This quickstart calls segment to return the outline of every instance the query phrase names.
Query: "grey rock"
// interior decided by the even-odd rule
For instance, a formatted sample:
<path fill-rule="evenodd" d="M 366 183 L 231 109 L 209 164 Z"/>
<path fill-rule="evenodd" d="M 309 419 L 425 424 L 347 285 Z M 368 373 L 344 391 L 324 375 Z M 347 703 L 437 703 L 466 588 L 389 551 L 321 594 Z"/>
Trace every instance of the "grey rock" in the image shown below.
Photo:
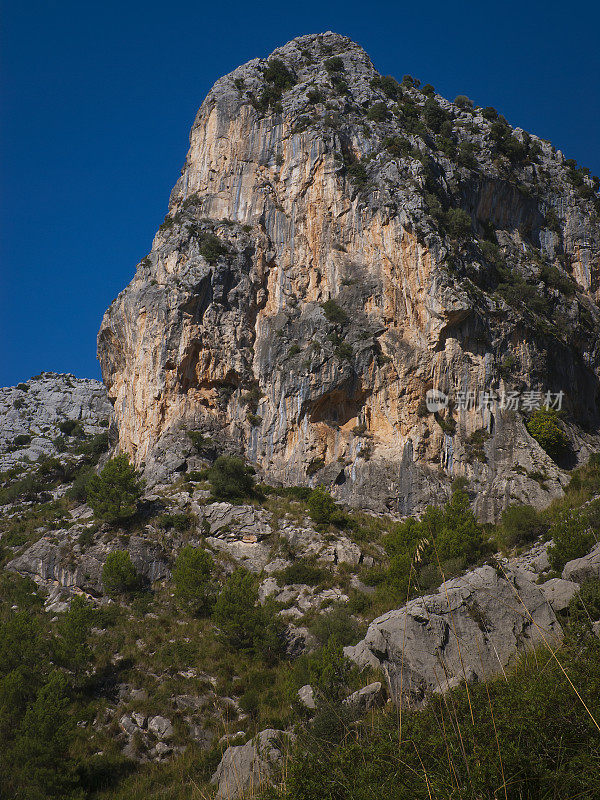
<path fill-rule="evenodd" d="M 140 726 L 134 721 L 130 715 L 123 715 L 119 720 L 119 724 L 122 729 L 130 736 L 137 732 Z"/>
<path fill-rule="evenodd" d="M 308 684 L 299 689 L 297 694 L 300 701 L 305 707 L 311 710 L 316 709 L 316 705 L 314 697 L 314 692 L 312 687 Z"/>
<path fill-rule="evenodd" d="M 77 379 L 73 375 L 47 372 L 27 381 L 24 385 L 26 389 L 16 387 L 0 388 L 0 472 L 9 469 L 27 458 L 34 462 L 42 456 L 61 456 L 60 452 L 52 442 L 62 434 L 58 426 L 68 420 L 81 423 L 86 434 L 96 434 L 106 430 L 106 424 L 112 416 L 112 409 L 105 387 L 97 380 Z M 27 435 L 32 437 L 30 444 L 15 448 L 11 443 L 19 435 Z"/>
<path fill-rule="evenodd" d="M 218 785 L 215 800 L 229 800 L 243 795 L 273 781 L 278 767 L 282 761 L 286 745 L 289 741 L 291 735 L 283 731 L 268 729 L 260 732 L 250 741 L 244 745 L 230 746 L 226 750 L 216 771 L 211 778 L 211 782 Z"/>
<path fill-rule="evenodd" d="M 150 752 L 151 757 L 156 759 L 161 760 L 168 756 L 172 753 L 173 749 L 172 747 L 163 742 L 158 742 Z"/>
<path fill-rule="evenodd" d="M 73 543 L 73 534 L 69 531 L 53 531 L 52 536 L 44 537 L 29 547 L 19 556 L 8 563 L 6 569 L 30 578 L 40 585 L 50 588 L 58 586 L 72 591 L 80 589 L 95 595 L 103 594 L 102 570 L 109 553 L 123 546 L 116 540 L 96 543 L 78 556 L 73 557 L 71 547 Z M 125 549 L 129 552 L 133 564 L 137 571 L 150 582 L 168 577 L 170 572 L 164 556 L 155 543 L 146 540 L 140 536 L 135 535 L 130 537 Z"/>
<path fill-rule="evenodd" d="M 374 682 L 353 693 L 344 700 L 344 703 L 353 707 L 361 711 L 367 711 L 382 705 L 384 701 L 385 695 L 381 682 Z"/>
<path fill-rule="evenodd" d="M 171 721 L 163 716 L 158 715 L 148 719 L 148 730 L 155 734 L 156 737 L 160 739 L 167 739 L 173 737 L 174 731 Z"/>
<path fill-rule="evenodd" d="M 562 578 L 571 581 L 575 581 L 579 583 L 600 578 L 600 542 L 586 555 L 582 557 L 568 562 L 565 566 L 562 573 Z"/>
<path fill-rule="evenodd" d="M 437 594 L 414 599 L 400 609 L 388 612 L 372 622 L 364 639 L 355 646 L 345 648 L 344 653 L 361 667 L 371 666 L 382 669 L 386 677 L 391 698 L 397 703 L 411 703 L 423 701 L 430 692 L 442 690 L 460 680 L 484 680 L 509 666 L 526 649 L 545 643 L 555 647 L 562 637 L 562 629 L 540 586 L 528 580 L 526 572 L 506 570 L 506 578 L 490 566 L 484 566 L 443 584 Z"/>
<path fill-rule="evenodd" d="M 541 584 L 542 591 L 546 599 L 550 604 L 556 613 L 560 612 L 566 609 L 574 595 L 578 592 L 580 587 L 578 583 L 560 578 L 553 578 Z"/>
<path fill-rule="evenodd" d="M 138 728 L 144 728 L 146 723 L 147 717 L 140 712 L 132 712 L 131 717 L 134 722 Z"/>

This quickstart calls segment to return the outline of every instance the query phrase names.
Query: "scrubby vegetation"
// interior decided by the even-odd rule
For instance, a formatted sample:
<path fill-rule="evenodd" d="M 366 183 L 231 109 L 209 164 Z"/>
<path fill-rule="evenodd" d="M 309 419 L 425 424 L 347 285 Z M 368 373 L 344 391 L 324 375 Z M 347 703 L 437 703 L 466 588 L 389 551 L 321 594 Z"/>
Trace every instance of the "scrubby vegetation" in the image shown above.
<path fill-rule="evenodd" d="M 433 696 L 423 710 L 385 711 L 359 723 L 345 712 L 343 706 L 332 704 L 327 710 L 328 725 L 324 736 L 323 719 L 317 716 L 298 741 L 296 753 L 287 767 L 283 790 L 274 796 L 288 800 L 336 800 L 340 797 L 365 800 L 381 793 L 408 800 L 466 798 L 595 798 L 597 791 L 597 773 L 600 760 L 600 693 L 600 641 L 590 633 L 577 635 L 572 624 L 567 640 L 556 655 L 544 648 L 523 658 L 510 674 L 470 688 L 458 688 L 445 697 Z M 576 603 L 571 606 L 573 623 L 586 617 Z"/>
<path fill-rule="evenodd" d="M 110 523 L 120 523 L 132 517 L 137 509 L 137 505 L 143 490 L 143 482 L 138 473 L 129 461 L 129 457 L 124 453 L 109 460 L 102 470 L 99 475 L 92 475 L 87 483 L 87 501 L 98 518 Z"/>

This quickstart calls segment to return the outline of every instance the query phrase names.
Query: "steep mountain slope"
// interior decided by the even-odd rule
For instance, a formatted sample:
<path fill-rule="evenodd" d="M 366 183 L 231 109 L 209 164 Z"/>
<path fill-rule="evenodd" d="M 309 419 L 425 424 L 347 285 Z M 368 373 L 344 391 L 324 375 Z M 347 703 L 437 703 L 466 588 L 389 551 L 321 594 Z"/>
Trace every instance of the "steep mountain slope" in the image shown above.
<path fill-rule="evenodd" d="M 515 498 L 541 507 L 562 491 L 566 475 L 529 434 L 522 413 L 500 406 L 502 392 L 564 392 L 562 431 L 568 440 L 560 467 L 583 461 L 598 441 L 600 354 L 598 183 L 543 140 L 511 127 L 492 109 L 474 109 L 466 97 L 451 103 L 407 76 L 401 84 L 377 73 L 363 49 L 345 37 L 328 33 L 297 38 L 264 59 L 255 59 L 216 82 L 201 107 L 192 128 L 188 155 L 150 254 L 139 264 L 134 278 L 106 312 L 98 338 L 98 352 L 119 430 L 119 447 L 146 467 L 146 478 L 157 481 L 174 469 L 185 470 L 192 449 L 186 430 L 208 432 L 223 451 L 240 452 L 272 481 L 329 485 L 337 497 L 353 505 L 405 514 L 443 497 L 453 476 L 466 475 L 478 489 L 476 507 L 481 518 L 490 519 Z M 440 389 L 456 400 L 459 392 L 494 393 L 497 399 L 468 409 L 451 406 L 432 415 L 424 402 L 429 389 Z"/>

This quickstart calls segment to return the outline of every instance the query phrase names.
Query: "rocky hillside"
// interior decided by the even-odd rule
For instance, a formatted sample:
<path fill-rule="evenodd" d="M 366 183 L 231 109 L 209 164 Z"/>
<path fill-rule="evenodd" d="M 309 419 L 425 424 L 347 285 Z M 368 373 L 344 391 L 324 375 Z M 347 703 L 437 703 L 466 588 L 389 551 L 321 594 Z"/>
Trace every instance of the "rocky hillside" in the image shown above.
<path fill-rule="evenodd" d="M 297 38 L 263 59 L 255 59 L 215 82 L 193 124 L 187 158 L 171 196 L 168 213 L 134 278 L 106 312 L 98 338 L 99 357 L 119 432 L 119 449 L 130 454 L 152 483 L 187 467 L 192 450 L 187 429 L 212 436 L 220 451 L 241 453 L 272 483 L 327 485 L 338 499 L 363 508 L 405 514 L 446 497 L 452 478 L 463 474 L 475 485 L 478 516 L 490 520 L 516 498 L 541 508 L 561 493 L 567 479 L 564 468 L 583 462 L 598 443 L 600 355 L 598 180 L 537 136 L 514 128 L 493 108 L 476 108 L 466 96 L 450 102 L 408 75 L 400 82 L 377 73 L 365 51 L 346 37 L 328 33 Z M 561 447 L 552 449 L 531 424 L 532 402 L 564 391 L 562 417 L 552 421 Z M 449 407 L 430 413 L 425 402 L 431 388 L 450 395 Z M 513 391 L 521 394 L 520 408 L 500 400 Z M 477 399 L 471 404 L 461 402 L 470 391 Z"/>
<path fill-rule="evenodd" d="M 105 389 L 97 380 L 78 379 L 71 375 L 46 372 L 14 387 L 0 388 L 0 472 L 13 468 L 25 469 L 30 462 L 38 461 L 42 457 L 54 457 L 66 451 L 69 440 L 73 441 L 73 437 L 99 434 L 108 430 L 112 411 Z"/>

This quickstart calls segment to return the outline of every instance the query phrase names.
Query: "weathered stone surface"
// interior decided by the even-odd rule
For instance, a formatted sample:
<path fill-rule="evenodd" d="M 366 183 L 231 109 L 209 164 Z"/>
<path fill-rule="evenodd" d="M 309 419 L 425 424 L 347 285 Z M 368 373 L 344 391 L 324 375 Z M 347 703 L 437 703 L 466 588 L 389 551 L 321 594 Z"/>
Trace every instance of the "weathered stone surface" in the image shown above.
<path fill-rule="evenodd" d="M 260 106 L 268 60 L 255 59 L 217 81 L 199 110 L 191 132 L 189 153 L 171 197 L 168 217 L 132 281 L 106 312 L 98 338 L 99 359 L 119 427 L 119 443 L 154 481 L 198 460 L 185 429 L 207 432 L 222 451 L 242 453 L 264 473 L 285 484 L 326 484 L 344 501 L 367 508 L 405 514 L 444 497 L 453 476 L 466 475 L 477 487 L 476 509 L 487 520 L 516 499 L 541 507 L 560 494 L 567 477 L 528 434 L 521 415 L 500 407 L 499 402 L 452 412 L 453 424 L 422 409 L 428 387 L 450 392 L 565 391 L 565 428 L 576 459 L 584 460 L 599 440 L 587 432 L 598 428 L 599 355 L 599 232 L 591 201 L 576 193 L 562 155 L 540 138 L 512 130 L 514 141 L 537 148 L 537 155 L 516 165 L 496 152 L 489 121 L 477 110 L 466 111 L 436 95 L 435 101 L 450 115 L 457 142 L 473 149 L 471 168 L 431 146 L 432 138 L 404 128 L 396 105 L 377 85 L 378 76 L 366 53 L 348 38 L 329 33 L 298 38 L 273 52 L 294 76 L 295 85 L 282 95 L 280 108 Z M 538 315 L 506 292 L 497 293 L 496 257 L 527 284 L 549 307 Z M 474 227 L 462 242 L 453 240 L 437 222 L 431 204 L 464 209 Z M 341 57 L 347 92 L 335 90 L 325 64 L 329 52 Z M 394 136 L 406 139 L 413 155 L 391 154 L 388 142 Z M 332 298 L 348 319 L 328 320 L 322 304 Z M 401 89 L 418 111 L 427 99 L 416 88 Z M 485 233 L 500 249 L 487 257 L 480 243 Z M 359 161 L 365 172 L 362 186 L 348 169 Z M 575 281 L 575 292 L 558 290 L 556 278 Z M 477 449 L 469 438 L 477 431 L 488 436 Z M 325 102 L 311 102 L 308 94 L 318 88 Z M 540 263 L 556 271 L 553 285 Z M 379 107 L 379 121 L 367 112 Z"/>
<path fill-rule="evenodd" d="M 567 563 L 564 568 L 562 574 L 562 578 L 569 581 L 575 581 L 579 583 L 600 578 L 600 542 L 591 552 L 581 558 L 575 559 Z"/>
<path fill-rule="evenodd" d="M 344 700 L 344 703 L 364 712 L 377 707 L 383 704 L 385 696 L 381 682 L 374 682 L 353 693 Z"/>
<path fill-rule="evenodd" d="M 105 387 L 97 380 L 79 379 L 72 375 L 47 372 L 15 387 L 0 388 L 0 472 L 26 461 L 37 461 L 42 455 L 51 456 L 59 455 L 59 451 L 53 442 L 61 433 L 59 425 L 68 421 L 80 422 L 86 434 L 96 434 L 106 429 L 112 415 L 112 409 Z M 22 445 L 15 444 L 14 440 L 20 436 L 31 437 L 30 443 Z"/>
<path fill-rule="evenodd" d="M 297 693 L 300 701 L 305 707 L 311 710 L 316 709 L 316 705 L 314 697 L 314 692 L 312 687 L 308 684 L 299 689 Z"/>
<path fill-rule="evenodd" d="M 422 701 L 430 691 L 443 690 L 462 680 L 483 680 L 507 667 L 527 648 L 545 643 L 555 646 L 562 636 L 562 630 L 551 606 L 545 597 L 541 587 L 528 580 L 525 573 L 507 571 L 506 578 L 490 566 L 484 566 L 443 584 L 437 594 L 414 599 L 401 609 L 388 612 L 371 623 L 364 639 L 355 646 L 345 648 L 345 654 L 360 666 L 380 667 L 386 676 L 391 697 L 395 702 L 410 703 Z"/>
<path fill-rule="evenodd" d="M 574 595 L 579 591 L 579 584 L 573 581 L 556 578 L 547 581 L 540 585 L 546 599 L 552 607 L 555 612 L 557 613 L 566 609 Z"/>
<path fill-rule="evenodd" d="M 211 779 L 212 783 L 217 784 L 216 800 L 227 800 L 238 797 L 263 785 L 270 783 L 276 771 L 277 767 L 282 761 L 286 744 L 291 735 L 283 731 L 268 729 L 261 732 L 245 745 L 231 746 L 227 748 L 220 763 Z"/>
<path fill-rule="evenodd" d="M 173 737 L 174 731 L 171 721 L 163 716 L 158 715 L 148 719 L 148 730 L 155 734 L 159 739 L 167 739 Z"/>
<path fill-rule="evenodd" d="M 109 542 L 100 541 L 76 555 L 74 551 L 74 544 L 68 531 L 53 531 L 51 535 L 43 537 L 6 565 L 6 569 L 30 578 L 47 589 L 56 586 L 71 590 L 80 589 L 89 593 L 99 595 L 103 593 L 102 578 L 102 569 L 109 553 L 117 549 L 126 549 L 129 553 L 133 564 L 139 574 L 151 582 L 168 577 L 170 572 L 163 555 L 157 546 L 138 536 L 130 536 L 125 548 L 117 539 Z"/>

